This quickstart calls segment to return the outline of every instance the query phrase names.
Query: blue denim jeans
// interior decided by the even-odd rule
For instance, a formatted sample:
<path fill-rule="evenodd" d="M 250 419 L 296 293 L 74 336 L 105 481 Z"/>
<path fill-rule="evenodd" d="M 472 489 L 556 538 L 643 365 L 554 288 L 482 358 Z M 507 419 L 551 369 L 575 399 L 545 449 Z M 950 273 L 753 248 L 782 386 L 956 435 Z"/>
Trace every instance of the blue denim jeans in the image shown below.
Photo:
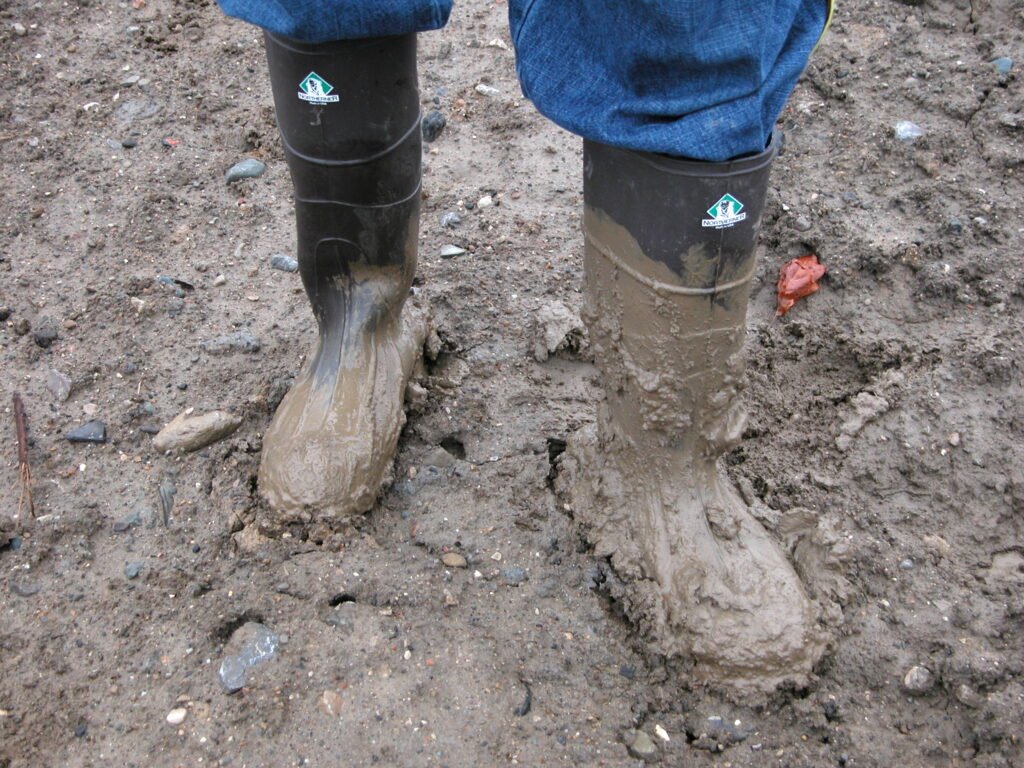
<path fill-rule="evenodd" d="M 522 90 L 540 112 L 564 128 L 583 137 L 614 146 L 717 162 L 763 150 L 785 103 L 825 27 L 831 0 L 719 0 L 715 4 L 690 0 L 509 0 L 510 25 Z M 440 28 L 447 22 L 453 0 L 218 0 L 224 12 L 286 37 L 309 42 L 403 34 Z"/>

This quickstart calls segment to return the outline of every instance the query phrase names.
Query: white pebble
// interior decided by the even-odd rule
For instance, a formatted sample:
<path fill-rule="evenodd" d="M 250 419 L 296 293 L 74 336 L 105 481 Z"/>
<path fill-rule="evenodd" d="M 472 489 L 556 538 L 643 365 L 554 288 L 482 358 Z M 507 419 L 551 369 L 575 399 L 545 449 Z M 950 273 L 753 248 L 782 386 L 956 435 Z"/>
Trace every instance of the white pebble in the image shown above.
<path fill-rule="evenodd" d="M 178 725 L 183 722 L 187 714 L 187 710 L 184 708 L 174 708 L 166 715 L 166 720 L 169 724 Z"/>

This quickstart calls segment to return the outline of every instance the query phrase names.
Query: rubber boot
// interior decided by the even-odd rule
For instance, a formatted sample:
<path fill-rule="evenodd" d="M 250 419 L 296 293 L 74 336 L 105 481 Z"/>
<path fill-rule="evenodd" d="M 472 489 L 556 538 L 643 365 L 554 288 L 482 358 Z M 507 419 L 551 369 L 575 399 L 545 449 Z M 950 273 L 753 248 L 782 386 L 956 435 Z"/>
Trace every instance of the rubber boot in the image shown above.
<path fill-rule="evenodd" d="M 344 522 L 370 508 L 390 474 L 399 434 L 405 421 L 403 401 L 406 384 L 419 362 L 426 328 L 422 313 L 407 300 L 415 272 L 421 173 L 421 143 L 415 35 L 308 44 L 266 35 L 265 40 L 278 124 L 294 186 L 299 270 L 320 330 L 317 348 L 278 409 L 264 439 L 259 478 L 260 490 L 282 521 Z"/>
<path fill-rule="evenodd" d="M 692 660 L 697 678 L 742 691 L 770 691 L 785 680 L 805 683 L 824 647 L 813 608 L 793 568 L 729 482 L 717 460 L 741 439 L 745 416 L 739 397 L 745 383 L 743 345 L 749 286 L 755 267 L 755 246 L 775 144 L 759 155 L 724 163 L 705 163 L 619 149 L 588 141 L 584 143 L 585 320 L 606 393 L 595 427 L 572 439 L 565 458 L 563 489 L 599 556 L 607 556 L 628 587 L 622 595 L 626 610 L 658 653 Z"/>

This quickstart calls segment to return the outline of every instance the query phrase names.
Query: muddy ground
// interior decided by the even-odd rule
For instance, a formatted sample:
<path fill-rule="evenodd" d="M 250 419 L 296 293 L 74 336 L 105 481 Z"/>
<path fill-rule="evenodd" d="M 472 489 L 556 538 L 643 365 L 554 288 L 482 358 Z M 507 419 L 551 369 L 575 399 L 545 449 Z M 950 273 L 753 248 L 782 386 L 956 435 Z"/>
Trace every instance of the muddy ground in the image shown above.
<path fill-rule="evenodd" d="M 262 431 L 316 334 L 297 275 L 270 268 L 272 254 L 294 254 L 290 194 L 258 33 L 201 1 L 0 3 L 0 278 L 3 439 L 0 455 L 0 766 L 639 765 L 626 748 L 643 730 L 666 766 L 1008 766 L 1024 764 L 1024 540 L 1024 396 L 1021 142 L 1024 5 L 1018 0 L 846 1 L 782 118 L 787 148 L 774 169 L 749 320 L 750 422 L 743 445 L 727 457 L 729 473 L 800 568 L 833 640 L 811 686 L 742 701 L 693 681 L 685 661 L 650 656 L 612 598 L 616 575 L 592 554 L 554 490 L 562 441 L 594 417 L 600 390 L 585 348 L 535 361 L 536 312 L 556 300 L 578 311 L 582 273 L 580 141 L 541 118 L 518 91 L 503 2 L 461 0 L 446 30 L 420 36 L 423 109 L 439 109 L 449 124 L 426 153 L 418 292 L 432 309 L 442 345 L 401 440 L 394 483 L 362 524 L 344 532 L 269 528 L 254 487 Z M 230 410 L 245 419 L 235 435 L 196 454 L 159 455 L 150 433 L 186 408 Z M 776 320 L 773 285 L 782 262 L 811 251 L 829 268 L 821 291 Z M 260 621 L 279 637 L 274 657 L 250 670 L 243 690 L 228 695 L 217 673 L 251 628 Z M 35 520 L 18 513 L 20 488 L 11 394 L 18 390 L 26 402 Z M 266 161 L 266 175 L 228 186 L 224 171 L 245 156 Z M 242 330 L 259 340 L 258 350 L 216 352 L 203 343 Z M 65 434 L 94 419 L 106 424 L 106 444 L 69 444 Z M 925 134 L 911 143 L 893 135 L 897 121 L 912 120 Z M 467 568 L 442 565 L 444 553 L 464 556 Z M 443 213 L 458 212 L 460 226 L 442 227 Z M 448 243 L 467 252 L 441 259 Z M 469 208 L 488 193 L 495 205 Z"/>

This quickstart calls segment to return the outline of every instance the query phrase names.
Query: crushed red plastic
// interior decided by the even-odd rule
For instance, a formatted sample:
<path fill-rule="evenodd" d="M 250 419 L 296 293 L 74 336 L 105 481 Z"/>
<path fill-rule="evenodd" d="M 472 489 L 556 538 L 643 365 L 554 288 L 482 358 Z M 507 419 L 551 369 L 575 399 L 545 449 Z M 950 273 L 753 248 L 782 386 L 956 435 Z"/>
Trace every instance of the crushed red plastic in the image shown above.
<path fill-rule="evenodd" d="M 792 308 L 798 299 L 806 297 L 818 291 L 819 287 L 817 281 L 826 273 L 826 267 L 820 264 L 816 255 L 811 254 L 790 260 L 782 266 L 777 284 L 777 316 L 783 316 Z"/>

